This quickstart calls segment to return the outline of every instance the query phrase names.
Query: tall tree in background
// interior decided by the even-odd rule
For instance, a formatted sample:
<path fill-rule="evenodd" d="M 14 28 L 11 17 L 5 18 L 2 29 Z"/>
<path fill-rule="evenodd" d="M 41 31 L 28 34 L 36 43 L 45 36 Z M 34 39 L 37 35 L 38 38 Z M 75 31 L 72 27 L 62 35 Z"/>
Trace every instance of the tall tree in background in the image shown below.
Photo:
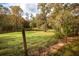
<path fill-rule="evenodd" d="M 18 21 L 17 17 L 20 17 L 21 16 L 23 11 L 22 10 L 20 7 L 21 6 L 13 6 L 9 7 L 11 8 L 11 14 L 15 15 L 16 17 L 16 24 L 15 27 L 18 32 L 18 23 L 19 19 Z"/>
<path fill-rule="evenodd" d="M 10 9 L 11 7 L 12 14 L 17 16 L 21 16 L 23 11 L 22 10 L 20 7 L 21 6 L 11 6 Z"/>
<path fill-rule="evenodd" d="M 36 17 L 36 24 L 37 28 L 41 29 L 39 28 L 44 24 L 44 20 L 42 20 L 43 16 L 41 14 L 37 14 Z"/>
<path fill-rule="evenodd" d="M 39 5 L 38 3 L 38 8 L 40 12 L 40 13 L 42 16 L 42 21 L 43 19 L 45 23 L 44 24 L 44 30 L 46 33 L 47 29 L 47 16 L 51 9 L 50 8 L 49 4 L 45 3 L 40 3 Z"/>

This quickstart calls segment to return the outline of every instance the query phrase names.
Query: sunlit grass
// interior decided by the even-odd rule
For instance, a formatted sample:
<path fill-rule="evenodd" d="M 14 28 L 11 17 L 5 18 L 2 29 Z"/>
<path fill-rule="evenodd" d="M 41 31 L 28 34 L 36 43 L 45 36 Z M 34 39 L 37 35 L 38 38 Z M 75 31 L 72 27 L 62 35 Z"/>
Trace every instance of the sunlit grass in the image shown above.
<path fill-rule="evenodd" d="M 22 33 L 20 32 L 11 32 L 13 33 L 8 33 L 0 34 L 0 55 L 24 55 L 23 50 L 23 46 Z M 34 49 L 34 50 L 39 48 L 40 47 L 46 47 L 52 43 L 55 42 L 55 39 L 53 39 L 54 32 L 50 31 L 46 32 L 42 31 L 27 31 L 26 33 L 26 37 L 28 48 L 28 49 L 32 49 L 30 50 Z"/>

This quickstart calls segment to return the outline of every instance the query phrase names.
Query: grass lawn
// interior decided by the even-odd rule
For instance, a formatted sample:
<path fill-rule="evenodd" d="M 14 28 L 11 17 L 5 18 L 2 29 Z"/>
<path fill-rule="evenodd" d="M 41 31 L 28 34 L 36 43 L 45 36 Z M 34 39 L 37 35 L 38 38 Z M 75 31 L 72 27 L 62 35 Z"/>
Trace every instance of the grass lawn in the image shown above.
<path fill-rule="evenodd" d="M 23 53 L 24 49 L 23 51 L 23 45 L 22 36 L 21 32 L 11 32 L 13 33 L 8 33 L 0 34 L 0 55 L 24 55 L 24 51 Z M 28 31 L 27 30 L 26 35 L 27 40 L 28 50 L 32 52 L 33 51 L 37 50 L 41 47 L 44 48 L 50 45 L 51 44 L 52 44 L 57 40 L 53 38 L 54 33 L 51 31 L 46 32 L 40 31 Z M 30 52 L 29 51 L 29 53 L 30 53 Z"/>

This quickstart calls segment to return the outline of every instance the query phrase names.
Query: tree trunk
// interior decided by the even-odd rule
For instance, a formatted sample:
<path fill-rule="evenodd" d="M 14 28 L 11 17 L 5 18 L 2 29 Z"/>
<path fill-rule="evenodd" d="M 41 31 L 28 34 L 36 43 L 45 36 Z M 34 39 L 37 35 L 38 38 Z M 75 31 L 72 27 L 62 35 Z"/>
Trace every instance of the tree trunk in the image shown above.
<path fill-rule="evenodd" d="M 25 29 L 23 27 L 22 32 L 23 40 L 23 44 L 25 53 L 26 56 L 28 56 L 27 46 L 25 33 Z"/>
<path fill-rule="evenodd" d="M 45 27 L 44 31 L 47 32 L 47 21 L 46 16 L 44 17 L 45 21 Z"/>
<path fill-rule="evenodd" d="M 43 31 L 47 32 L 47 23 L 45 23 L 45 30 Z"/>

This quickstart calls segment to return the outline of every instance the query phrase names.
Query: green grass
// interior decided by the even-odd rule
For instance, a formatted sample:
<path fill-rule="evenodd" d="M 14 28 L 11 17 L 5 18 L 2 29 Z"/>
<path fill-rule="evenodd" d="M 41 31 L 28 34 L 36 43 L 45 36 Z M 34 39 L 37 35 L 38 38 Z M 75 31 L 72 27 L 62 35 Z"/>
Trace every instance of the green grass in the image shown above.
<path fill-rule="evenodd" d="M 21 32 L 11 32 L 13 33 L 8 33 L 0 34 L 0 55 L 24 55 L 23 45 L 22 36 Z M 51 31 L 46 32 L 40 31 L 27 31 L 26 34 L 27 43 L 28 47 L 28 51 L 32 51 L 31 52 L 38 50 L 40 47 L 45 48 L 49 46 L 51 44 L 52 44 L 57 40 L 53 38 L 54 33 Z M 30 55 L 30 52 L 29 53 Z"/>

